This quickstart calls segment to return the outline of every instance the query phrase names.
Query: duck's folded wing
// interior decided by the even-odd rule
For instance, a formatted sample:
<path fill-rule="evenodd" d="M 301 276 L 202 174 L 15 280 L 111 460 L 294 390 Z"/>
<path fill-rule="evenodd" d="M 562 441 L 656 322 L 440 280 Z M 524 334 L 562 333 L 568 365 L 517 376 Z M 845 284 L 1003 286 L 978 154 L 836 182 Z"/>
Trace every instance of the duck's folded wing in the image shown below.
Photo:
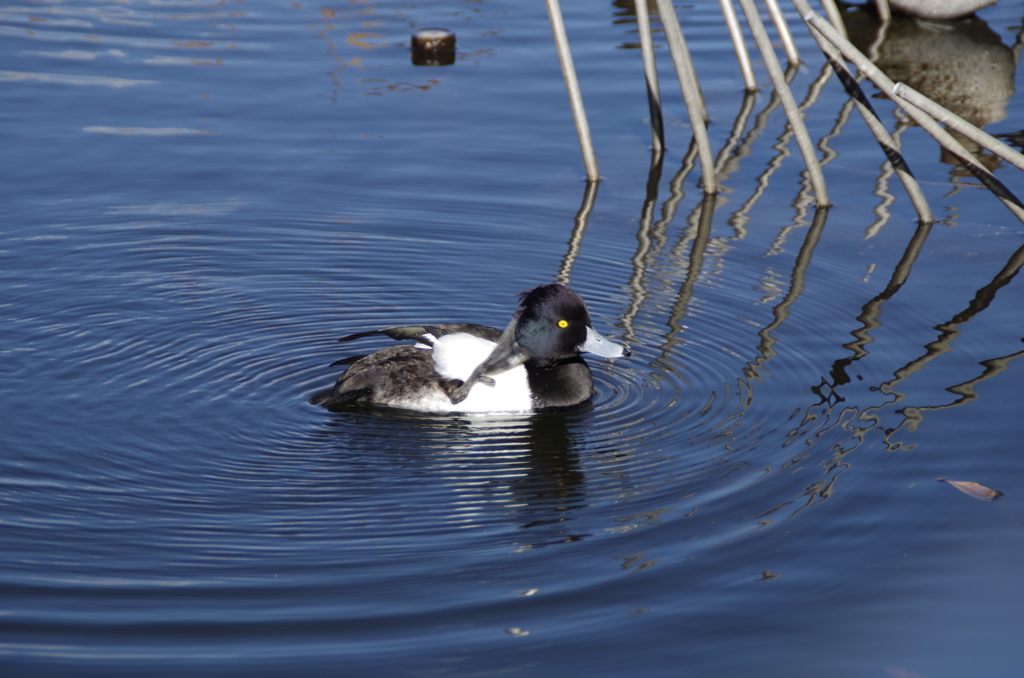
<path fill-rule="evenodd" d="M 399 326 L 356 333 L 338 339 L 339 342 L 346 342 L 363 338 L 382 335 L 397 340 L 412 340 L 429 345 L 438 337 L 455 333 L 465 333 L 495 342 L 501 335 L 501 331 L 495 328 L 481 325 L 464 323 L 450 323 L 448 324 L 416 325 L 412 326 Z"/>
<path fill-rule="evenodd" d="M 425 384 L 441 383 L 434 371 L 433 362 L 429 356 L 409 345 L 405 344 L 388 347 L 369 356 L 351 361 L 349 368 L 340 376 L 332 390 L 314 395 L 310 400 L 310 404 L 328 406 L 367 399 L 371 403 L 387 403 L 405 396 L 412 386 L 418 388 Z"/>

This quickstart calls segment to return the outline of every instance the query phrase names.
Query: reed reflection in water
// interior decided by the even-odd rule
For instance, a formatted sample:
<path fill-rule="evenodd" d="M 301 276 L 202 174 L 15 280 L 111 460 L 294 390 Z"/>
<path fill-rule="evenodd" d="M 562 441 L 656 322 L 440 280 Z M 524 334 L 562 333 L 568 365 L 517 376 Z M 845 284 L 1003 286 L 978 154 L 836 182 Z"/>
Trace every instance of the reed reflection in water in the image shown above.
<path fill-rule="evenodd" d="M 726 275 L 730 243 L 745 238 L 748 214 L 766 190 L 773 174 L 790 154 L 788 127 L 773 145 L 777 153 L 757 180 L 757 188 L 728 219 L 736 235 L 724 238 L 710 238 L 714 211 L 730 202 L 729 176 L 737 172 L 779 101 L 774 91 L 763 111 L 756 115 L 753 128 L 744 134 L 753 106 L 753 96 L 746 97 L 715 165 L 722 194 L 706 197 L 694 210 L 678 244 L 668 249 L 671 264 L 666 267 L 662 251 L 668 243 L 666 231 L 685 195 L 682 187 L 695 162 L 695 145 L 692 141 L 681 167 L 669 185 L 672 196 L 663 203 L 660 221 L 654 219 L 663 167 L 663 152 L 657 145 L 652 153 L 646 195 L 638 220 L 637 248 L 631 259 L 630 302 L 620 319 L 626 341 L 636 342 L 635 320 L 646 305 L 670 308 L 661 356 L 650 366 L 677 374 L 686 383 L 673 351 L 683 344 L 684 318 L 699 277 Z M 881 25 L 864 9 L 844 14 L 852 37 L 893 79 L 903 80 L 980 127 L 1002 119 L 1012 88 L 1015 60 L 996 35 L 977 17 L 938 24 L 902 18 Z M 754 382 L 764 382 L 769 362 L 778 354 L 774 332 L 789 318 L 790 308 L 804 292 L 807 270 L 826 223 L 828 208 L 817 208 L 809 225 L 805 216 L 813 200 L 806 180 L 793 202 L 795 213 L 792 225 L 783 228 L 767 255 L 781 253 L 793 229 L 809 226 L 780 301 L 772 309 L 773 320 L 759 331 L 758 356 L 747 364 L 735 387 L 748 407 L 753 400 Z M 820 400 L 806 407 L 804 418 L 832 417 L 827 411 L 843 402 L 842 387 L 851 381 L 846 369 L 869 354 L 873 331 L 881 327 L 882 306 L 906 284 L 915 262 L 932 229 L 932 224 L 920 221 L 885 289 L 866 303 L 857 319 L 863 326 L 852 332 L 856 340 L 844 346 L 854 355 L 834 361 L 828 378 L 808 387 Z M 879 410 L 899 404 L 905 397 L 893 388 L 936 358 L 949 351 L 960 327 L 988 306 L 998 290 L 1012 280 L 1024 262 L 1024 246 L 1010 258 L 993 281 L 978 291 L 969 308 L 939 326 L 941 337 L 925 346 L 925 355 L 894 371 L 895 378 L 872 388 L 894 398 L 880 406 L 844 408 L 838 417 L 857 440 L 880 421 Z M 898 430 L 915 431 L 925 412 L 963 405 L 979 398 L 974 386 L 1007 370 L 1022 351 L 982 361 L 983 375 L 946 389 L 962 397 L 947 405 L 910 407 L 897 410 L 903 421 L 885 430 L 888 449 L 907 448 L 889 437 Z M 595 199 L 596 186 L 588 185 L 557 281 L 568 282 Z M 878 220 L 866 229 L 866 238 L 875 237 L 892 216 L 888 208 L 897 199 L 887 188 L 893 165 L 888 161 L 881 167 L 876 185 Z M 832 130 L 817 143 L 825 155 L 824 166 L 840 155 L 829 146 L 841 135 L 854 103 L 845 102 Z M 833 70 L 826 65 L 811 86 L 799 109 L 806 111 L 815 103 Z M 681 271 L 686 271 L 674 300 L 659 298 Z M 897 141 L 910 125 L 900 116 L 892 138 Z M 954 168 L 949 177 L 959 191 L 965 171 Z M 940 67 L 956 54 L 956 69 Z M 943 161 L 959 166 L 959 162 L 943 150 Z M 997 169 L 1000 160 L 990 153 L 989 169 Z M 791 67 L 786 78 L 790 82 L 797 72 Z M 742 409 L 729 417 L 743 416 Z"/>

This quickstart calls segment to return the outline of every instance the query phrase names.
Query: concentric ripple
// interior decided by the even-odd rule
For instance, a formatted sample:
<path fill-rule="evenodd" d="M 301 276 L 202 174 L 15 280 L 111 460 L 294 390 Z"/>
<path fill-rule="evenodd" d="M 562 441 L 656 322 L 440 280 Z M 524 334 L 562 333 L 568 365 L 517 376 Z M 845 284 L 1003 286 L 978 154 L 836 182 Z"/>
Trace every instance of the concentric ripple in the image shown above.
<path fill-rule="evenodd" d="M 340 369 L 329 364 L 346 353 L 370 351 L 386 344 L 369 340 L 342 346 L 336 337 L 364 329 L 428 320 L 505 324 L 515 305 L 515 290 L 503 295 L 470 290 L 448 296 L 379 276 L 371 263 L 383 255 L 413 262 L 438 243 L 359 234 L 345 236 L 340 262 L 354 287 L 312 285 L 303 274 L 304 252 L 323 241 L 320 222 L 244 233 L 231 229 L 232 212 L 218 216 L 231 240 L 189 226 L 186 214 L 163 210 L 132 229 L 119 220 L 76 231 L 53 229 L 60 257 L 89 289 L 78 304 L 53 306 L 55 295 L 76 293 L 47 284 L 42 270 L 7 312 L 27 357 L 9 376 L 25 382 L 44 374 L 42 391 L 60 395 L 61 411 L 22 402 L 22 412 L 47 425 L 60 443 L 61 465 L 26 455 L 17 481 L 20 545 L 63 554 L 41 580 L 29 566 L 8 572 L 4 588 L 29 586 L 38 594 L 55 595 L 71 575 L 84 587 L 115 588 L 159 607 L 182 577 L 199 590 L 241 601 L 272 572 L 286 572 L 281 596 L 310 595 L 324 586 L 357 598 L 359 590 L 387 592 L 449 569 L 468 573 L 496 569 L 509 582 L 518 567 L 535 567 L 531 554 L 568 542 L 627 554 L 643 552 L 648 540 L 669 531 L 677 560 L 760 526 L 750 520 L 806 493 L 806 483 L 772 473 L 806 451 L 786 450 L 789 440 L 807 440 L 834 425 L 828 415 L 780 426 L 798 408 L 787 398 L 757 399 L 765 378 L 751 386 L 742 376 L 756 331 L 725 347 L 706 341 L 685 327 L 670 336 L 661 294 L 653 289 L 632 319 L 632 357 L 612 362 L 590 357 L 598 394 L 591 403 L 563 412 L 521 416 L 442 416 L 369 409 L 332 413 L 307 405 L 308 395 L 331 385 Z M 586 280 L 579 285 L 600 332 L 621 341 L 626 295 Z M 439 604 L 411 591 L 407 615 L 395 624 L 413 624 L 417 615 L 470 605 L 453 585 L 436 583 L 451 599 Z M 310 597 L 300 615 L 314 626 L 362 616 L 354 603 L 319 612 Z M 246 266 L 239 240 L 259 250 L 274 242 L 275 267 Z M 570 587 L 583 592 L 604 585 L 603 554 Z M 728 326 L 728 317 L 704 310 L 700 328 Z M 82 252 L 109 252 L 109 265 L 96 271 Z M 213 613 L 192 599 L 181 609 L 187 618 Z M 65 525 L 84 520 L 87 506 L 89 528 L 69 540 Z M 157 643 L 161 626 L 143 624 L 144 643 Z M 111 584 L 113 554 L 118 554 L 123 581 Z M 114 627 L 135 622 L 113 611 L 106 618 Z M 103 401 L 90 397 L 97 382 L 103 384 Z"/>

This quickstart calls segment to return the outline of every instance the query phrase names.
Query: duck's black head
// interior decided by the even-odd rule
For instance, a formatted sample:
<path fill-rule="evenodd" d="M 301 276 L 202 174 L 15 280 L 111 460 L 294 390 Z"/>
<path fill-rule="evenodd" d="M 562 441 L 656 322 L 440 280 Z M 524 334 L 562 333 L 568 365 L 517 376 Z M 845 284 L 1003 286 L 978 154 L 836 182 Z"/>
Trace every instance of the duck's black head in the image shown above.
<path fill-rule="evenodd" d="M 542 364 L 574 357 L 580 353 L 580 347 L 587 341 L 587 332 L 591 325 L 591 319 L 584 301 L 578 294 L 569 288 L 558 284 L 551 284 L 534 288 L 520 294 L 520 306 L 516 313 L 518 320 L 515 333 L 516 340 L 529 354 L 534 361 Z"/>
<path fill-rule="evenodd" d="M 614 358 L 630 355 L 628 349 L 605 339 L 593 329 L 588 309 L 581 296 L 569 288 L 558 284 L 550 284 L 531 289 L 520 294 L 520 306 L 516 313 L 515 339 L 536 364 L 546 364 L 575 357 L 582 352 L 591 352 L 605 357 Z"/>

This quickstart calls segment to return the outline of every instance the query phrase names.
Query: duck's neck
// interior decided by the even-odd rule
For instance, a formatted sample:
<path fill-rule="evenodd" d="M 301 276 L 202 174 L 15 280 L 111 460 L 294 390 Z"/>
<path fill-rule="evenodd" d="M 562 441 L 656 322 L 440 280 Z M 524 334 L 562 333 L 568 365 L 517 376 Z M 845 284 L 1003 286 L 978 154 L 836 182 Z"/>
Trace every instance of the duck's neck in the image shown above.
<path fill-rule="evenodd" d="M 526 363 L 529 386 L 536 408 L 565 407 L 576 405 L 591 398 L 595 394 L 591 372 L 585 361 L 579 355 L 545 365 L 530 361 Z"/>

